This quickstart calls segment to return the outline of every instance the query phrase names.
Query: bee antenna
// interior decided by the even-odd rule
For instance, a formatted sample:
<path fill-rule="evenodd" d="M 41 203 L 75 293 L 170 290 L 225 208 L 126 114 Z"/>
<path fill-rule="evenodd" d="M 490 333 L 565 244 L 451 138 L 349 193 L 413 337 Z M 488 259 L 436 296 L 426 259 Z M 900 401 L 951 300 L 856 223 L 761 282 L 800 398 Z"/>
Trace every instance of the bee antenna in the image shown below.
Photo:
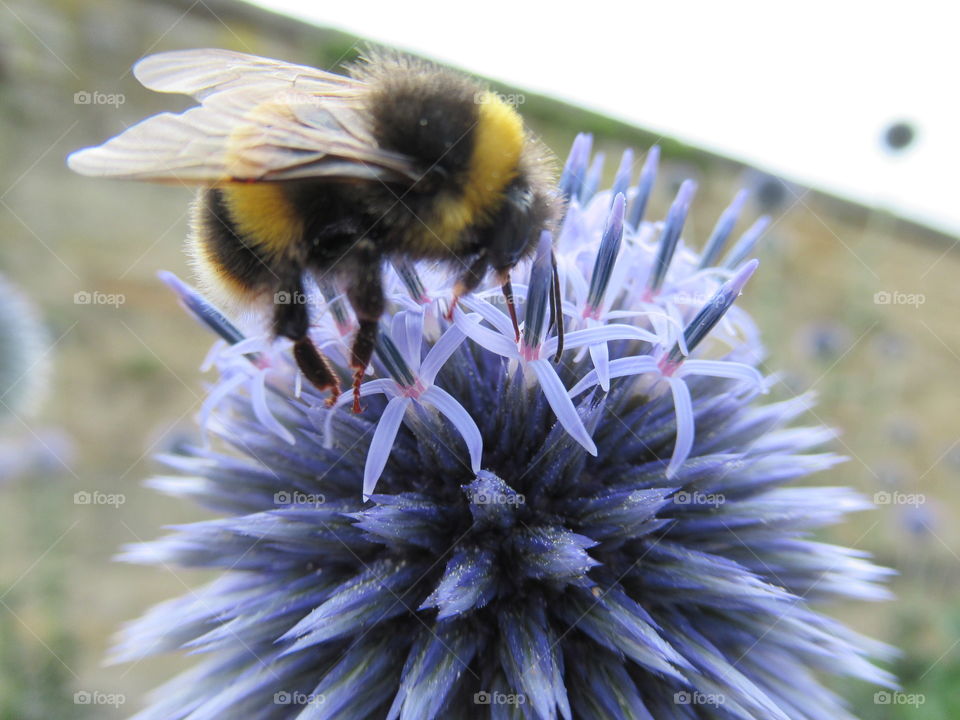
<path fill-rule="evenodd" d="M 564 325 L 562 307 L 562 298 L 558 265 L 555 252 L 551 252 L 551 256 L 553 281 L 550 296 L 550 302 L 552 319 L 556 326 L 557 338 L 557 349 L 554 359 L 555 363 L 559 362 L 564 348 Z"/>
<path fill-rule="evenodd" d="M 507 306 L 508 310 L 515 332 L 516 341 L 520 342 L 520 330 L 514 300 L 512 284 L 508 272 L 504 277 L 501 287 Z"/>

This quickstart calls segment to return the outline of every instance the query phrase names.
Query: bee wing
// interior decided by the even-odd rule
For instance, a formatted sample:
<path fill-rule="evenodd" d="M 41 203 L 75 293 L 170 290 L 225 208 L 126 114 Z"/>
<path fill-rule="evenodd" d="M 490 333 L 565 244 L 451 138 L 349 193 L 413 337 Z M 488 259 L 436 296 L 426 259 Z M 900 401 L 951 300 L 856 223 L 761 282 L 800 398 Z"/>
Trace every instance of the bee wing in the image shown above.
<path fill-rule="evenodd" d="M 290 180 L 311 178 L 353 181 L 410 181 L 420 177 L 410 157 L 380 149 L 370 130 L 360 101 L 363 86 L 355 81 L 310 68 L 225 51 L 201 50 L 164 53 L 143 59 L 135 68 L 138 76 L 155 89 L 194 94 L 202 103 L 179 114 L 165 113 L 145 119 L 100 146 L 84 149 L 69 155 L 68 164 L 74 170 L 85 175 L 189 184 Z"/>
<path fill-rule="evenodd" d="M 314 93 L 356 88 L 359 84 L 353 79 L 309 67 L 221 49 L 192 49 L 154 54 L 140 60 L 134 67 L 134 74 L 145 87 L 159 92 L 180 93 L 190 95 L 201 101 L 213 94 L 256 82 L 257 87 L 267 92 L 287 89 Z"/>

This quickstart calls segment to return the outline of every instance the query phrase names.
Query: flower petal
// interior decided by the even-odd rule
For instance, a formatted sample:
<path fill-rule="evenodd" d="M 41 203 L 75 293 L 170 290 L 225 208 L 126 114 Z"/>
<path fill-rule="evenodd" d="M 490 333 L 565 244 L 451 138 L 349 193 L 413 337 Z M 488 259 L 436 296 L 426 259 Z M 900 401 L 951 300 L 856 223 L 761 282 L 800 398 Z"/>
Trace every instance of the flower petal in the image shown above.
<path fill-rule="evenodd" d="M 512 322 L 506 313 L 497 308 L 488 300 L 468 296 L 460 299 L 460 304 L 465 308 L 478 314 L 504 336 L 515 337 Z M 522 299 L 525 295 L 525 287 L 520 289 L 519 284 L 513 284 L 514 299 Z M 501 292 L 498 288 L 496 295 L 491 293 L 491 297 L 500 297 Z"/>
<path fill-rule="evenodd" d="M 510 338 L 481 326 L 478 320 L 478 316 L 474 314 L 466 315 L 457 308 L 454 319 L 455 323 L 465 334 L 482 347 L 498 355 L 512 359 L 520 358 L 516 342 L 512 339 L 513 331 L 511 326 L 510 333 Z"/>
<path fill-rule="evenodd" d="M 589 350 L 600 385 L 604 392 L 608 392 L 610 383 L 609 364 L 609 353 L 606 343 L 598 343 L 589 346 Z"/>
<path fill-rule="evenodd" d="M 397 383 L 391 379 L 383 378 L 364 382 L 360 388 L 360 397 L 380 393 L 395 397 L 397 393 Z M 335 409 L 353 401 L 353 392 L 341 394 L 325 414 L 324 423 L 324 447 L 328 449 L 333 446 L 332 423 Z"/>
<path fill-rule="evenodd" d="M 424 385 L 432 385 L 440 369 L 462 343 L 466 337 L 464 333 L 457 325 L 448 328 L 429 350 L 420 367 L 419 376 Z"/>
<path fill-rule="evenodd" d="M 720 361 L 689 359 L 680 366 L 675 374 L 679 377 L 690 375 L 702 375 L 738 380 L 762 389 L 765 385 L 762 374 L 754 368 L 743 363 L 728 361 Z"/>
<path fill-rule="evenodd" d="M 609 324 L 575 331 L 567 334 L 564 340 L 564 347 L 571 348 L 620 340 L 638 340 L 653 343 L 658 343 L 658 337 L 647 330 L 630 325 L 622 324 Z M 544 343 L 544 352 L 546 353 L 553 349 L 556 343 L 556 338 L 551 338 Z"/>
<path fill-rule="evenodd" d="M 632 356 L 611 361 L 609 367 L 610 378 L 622 377 L 632 375 L 639 375 L 650 372 L 659 372 L 657 361 L 651 356 Z M 570 398 L 578 395 L 599 382 L 597 371 L 591 370 L 569 391 Z"/>
<path fill-rule="evenodd" d="M 388 403 L 378 422 L 367 456 L 364 470 L 363 489 L 363 498 L 365 502 L 373 492 L 386 464 L 405 413 L 412 400 L 405 397 L 394 397 Z"/>
<path fill-rule="evenodd" d="M 428 402 L 447 418 L 457 429 L 465 442 L 470 456 L 471 470 L 475 473 L 479 471 L 481 466 L 483 443 L 481 434 L 474 420 L 458 401 L 442 389 L 436 386 L 431 386 L 421 396 L 421 401 Z"/>
<path fill-rule="evenodd" d="M 210 416 L 223 399 L 231 395 L 236 389 L 249 380 L 249 376 L 242 372 L 236 372 L 235 374 L 223 380 L 219 383 L 215 385 L 203 402 L 198 417 L 198 423 L 201 428 L 206 430 L 209 423 Z"/>
<path fill-rule="evenodd" d="M 421 344 L 423 336 L 423 312 L 400 311 L 394 315 L 391 325 L 391 338 L 405 360 L 412 369 L 416 369 L 419 365 L 420 359 Z"/>
<path fill-rule="evenodd" d="M 563 384 L 552 365 L 547 360 L 532 360 L 528 364 L 536 374 L 546 398 L 562 427 L 592 455 L 597 456 L 597 448 L 585 427 Z"/>
<path fill-rule="evenodd" d="M 674 401 L 676 421 L 676 437 L 674 451 L 666 471 L 667 478 L 673 477 L 678 469 L 688 458 L 693 445 L 695 432 L 694 419 L 691 396 L 685 382 L 681 379 L 676 377 L 667 378 L 670 385 Z"/>
<path fill-rule="evenodd" d="M 291 445 L 295 444 L 295 439 L 292 433 L 277 420 L 269 409 L 266 398 L 266 376 L 270 369 L 263 369 L 251 378 L 251 406 L 258 421 L 268 430 Z"/>

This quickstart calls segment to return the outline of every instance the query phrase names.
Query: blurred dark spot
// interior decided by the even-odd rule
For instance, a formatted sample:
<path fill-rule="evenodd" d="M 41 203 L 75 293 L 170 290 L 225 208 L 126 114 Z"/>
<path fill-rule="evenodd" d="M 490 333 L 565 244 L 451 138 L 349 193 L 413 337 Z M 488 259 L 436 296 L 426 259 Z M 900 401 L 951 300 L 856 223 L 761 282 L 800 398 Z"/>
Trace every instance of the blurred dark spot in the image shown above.
<path fill-rule="evenodd" d="M 899 151 L 904 149 L 910 145 L 915 140 L 916 132 L 912 124 L 904 121 L 899 121 L 888 126 L 884 133 L 884 143 L 888 149 Z"/>
<path fill-rule="evenodd" d="M 890 423 L 888 429 L 889 435 L 893 442 L 904 447 L 912 447 L 916 445 L 918 438 L 918 433 L 917 426 L 912 422 L 904 418 L 895 418 Z"/>
<path fill-rule="evenodd" d="M 890 488 L 901 488 L 905 487 L 908 474 L 904 469 L 893 464 L 889 464 L 876 469 L 876 477 L 881 487 Z"/>
<path fill-rule="evenodd" d="M 871 344 L 874 353 L 885 359 L 891 359 L 898 360 L 905 357 L 908 349 L 906 344 L 901 336 L 892 332 L 886 331 L 878 334 Z"/>
<path fill-rule="evenodd" d="M 757 202 L 765 209 L 776 209 L 782 206 L 786 200 L 787 192 L 785 185 L 777 178 L 770 176 L 765 176 L 755 188 L 755 197 Z"/>
<path fill-rule="evenodd" d="M 809 325 L 801 330 L 799 340 L 804 355 L 819 361 L 832 361 L 848 350 L 852 339 L 849 330 L 844 326 L 834 322 L 825 321 Z"/>
<path fill-rule="evenodd" d="M 907 532 L 916 537 L 921 538 L 927 537 L 933 532 L 933 528 L 936 522 L 936 515 L 932 508 L 925 504 L 918 505 L 908 505 L 898 508 L 898 519 Z"/>

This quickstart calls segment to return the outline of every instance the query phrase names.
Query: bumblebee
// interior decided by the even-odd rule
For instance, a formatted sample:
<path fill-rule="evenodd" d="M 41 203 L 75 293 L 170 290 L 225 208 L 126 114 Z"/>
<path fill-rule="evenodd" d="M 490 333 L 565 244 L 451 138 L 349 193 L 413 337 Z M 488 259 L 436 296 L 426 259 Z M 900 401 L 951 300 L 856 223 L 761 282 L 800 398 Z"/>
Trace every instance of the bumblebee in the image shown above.
<path fill-rule="evenodd" d="M 489 270 L 497 273 L 519 341 L 509 271 L 533 250 L 542 230 L 553 228 L 562 209 L 548 152 L 526 131 L 517 110 L 471 78 L 428 62 L 400 55 L 374 54 L 352 66 L 347 77 L 300 65 L 217 49 L 200 49 L 152 54 L 134 65 L 134 76 L 150 90 L 192 95 L 200 104 L 179 114 L 165 113 L 150 117 L 101 145 L 70 154 L 68 166 L 84 175 L 198 185 L 188 245 L 201 282 L 209 293 L 235 307 L 259 307 L 272 313 L 273 334 L 291 339 L 296 362 L 306 378 L 334 400 L 340 391 L 337 375 L 309 337 L 310 320 L 302 286 L 306 272 L 323 281 L 337 280 L 343 287 L 359 322 L 350 350 L 354 381 L 354 411 L 359 413 L 359 384 L 374 351 L 378 321 L 385 308 L 382 276 L 384 263 L 397 258 L 440 261 L 458 275 L 447 317 L 460 297 L 476 288 Z M 560 334 L 562 324 L 556 275 L 551 302 Z"/>

